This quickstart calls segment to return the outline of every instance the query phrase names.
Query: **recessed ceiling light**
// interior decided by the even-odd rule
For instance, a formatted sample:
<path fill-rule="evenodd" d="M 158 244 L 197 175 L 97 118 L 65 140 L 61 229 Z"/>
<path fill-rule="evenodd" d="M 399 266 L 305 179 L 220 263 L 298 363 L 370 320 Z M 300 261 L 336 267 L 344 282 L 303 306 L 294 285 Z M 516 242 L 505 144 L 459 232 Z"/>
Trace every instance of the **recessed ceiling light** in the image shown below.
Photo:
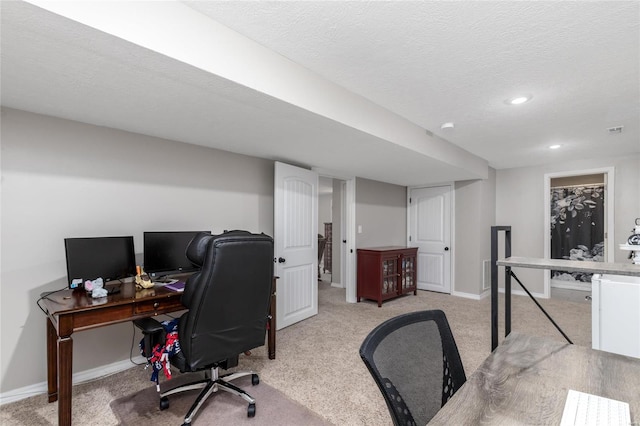
<path fill-rule="evenodd" d="M 443 130 L 448 129 L 453 129 L 454 127 L 454 123 L 452 122 L 446 122 L 441 125 L 441 129 Z"/>
<path fill-rule="evenodd" d="M 512 105 L 519 105 L 527 102 L 532 99 L 532 95 L 529 95 L 525 96 L 520 96 L 512 98 L 505 100 L 505 103 Z"/>
<path fill-rule="evenodd" d="M 559 144 L 553 144 L 555 145 L 550 145 L 548 148 L 553 150 L 558 149 L 562 146 Z"/>

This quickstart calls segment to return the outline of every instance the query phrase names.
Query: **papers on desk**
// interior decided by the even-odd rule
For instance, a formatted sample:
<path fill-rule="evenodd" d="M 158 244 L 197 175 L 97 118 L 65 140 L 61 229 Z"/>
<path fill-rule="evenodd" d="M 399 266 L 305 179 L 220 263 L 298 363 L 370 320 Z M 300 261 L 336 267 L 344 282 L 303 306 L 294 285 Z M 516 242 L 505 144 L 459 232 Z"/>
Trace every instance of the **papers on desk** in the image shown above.
<path fill-rule="evenodd" d="M 168 284 L 164 286 L 165 288 L 170 290 L 179 292 L 183 292 L 186 283 L 183 281 L 175 281 L 175 282 Z"/>
<path fill-rule="evenodd" d="M 569 389 L 560 426 L 592 426 L 613 426 L 622 425 L 627 426 L 631 423 L 630 416 L 630 408 L 628 403 L 602 397 Z"/>

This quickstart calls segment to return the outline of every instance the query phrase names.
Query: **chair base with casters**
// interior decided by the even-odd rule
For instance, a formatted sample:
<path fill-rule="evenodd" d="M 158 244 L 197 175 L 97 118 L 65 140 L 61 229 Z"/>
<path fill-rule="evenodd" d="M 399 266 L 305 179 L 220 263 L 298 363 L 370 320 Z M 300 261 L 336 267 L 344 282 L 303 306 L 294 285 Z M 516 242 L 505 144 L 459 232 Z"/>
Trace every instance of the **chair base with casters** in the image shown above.
<path fill-rule="evenodd" d="M 201 389 L 200 393 L 190 408 L 185 416 L 183 426 L 190 424 L 200 408 L 209 396 L 219 391 L 224 391 L 243 398 L 248 404 L 248 409 L 247 413 L 248 417 L 254 417 L 256 412 L 255 400 L 246 392 L 230 382 L 236 379 L 250 375 L 252 378 L 252 385 L 259 385 L 259 378 L 258 374 L 252 371 L 244 371 L 231 373 L 220 376 L 218 366 L 212 368 L 205 374 L 205 378 L 197 381 L 182 385 L 160 393 L 160 411 L 169 408 L 169 396 L 182 392 Z"/>
<path fill-rule="evenodd" d="M 253 371 L 238 371 L 220 376 L 219 370 L 232 368 L 238 366 L 238 356 L 237 356 L 215 364 L 205 371 L 203 379 L 178 386 L 162 392 L 158 388 L 160 399 L 159 410 L 165 410 L 170 407 L 168 396 L 188 391 L 197 390 L 202 390 L 185 416 L 183 426 L 191 424 L 199 409 L 210 396 L 219 391 L 224 391 L 243 398 L 248 404 L 247 414 L 250 418 L 255 416 L 256 410 L 255 399 L 245 391 L 229 382 L 239 378 L 251 375 L 252 386 L 259 385 L 259 375 Z M 164 340 L 165 331 L 161 324 L 152 318 L 144 318 L 133 321 L 135 326 L 142 330 L 144 343 L 142 355 L 148 358 L 153 347 Z M 183 357 L 171 358 L 175 364 L 182 372 L 186 372 Z"/>

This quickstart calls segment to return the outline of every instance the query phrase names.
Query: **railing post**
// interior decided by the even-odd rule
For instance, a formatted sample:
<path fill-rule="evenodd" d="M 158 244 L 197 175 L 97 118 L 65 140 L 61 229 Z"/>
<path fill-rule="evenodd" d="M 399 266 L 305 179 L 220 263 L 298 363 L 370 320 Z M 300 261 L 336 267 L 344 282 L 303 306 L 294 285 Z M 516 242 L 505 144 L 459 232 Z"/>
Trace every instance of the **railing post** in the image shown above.
<path fill-rule="evenodd" d="M 498 336 L 499 332 L 498 327 L 498 267 L 497 263 L 498 259 L 498 231 L 505 231 L 505 257 L 511 257 L 511 226 L 492 226 L 491 229 L 491 338 L 492 352 L 498 345 Z M 505 275 L 505 335 L 509 335 L 511 328 L 511 276 L 509 270 Z"/>
<path fill-rule="evenodd" d="M 512 291 L 511 282 L 511 268 L 508 266 L 505 270 L 505 337 L 509 335 L 511 331 L 511 289 Z M 511 231 L 509 226 L 509 229 L 505 230 L 505 258 L 509 258 L 511 255 Z"/>
<path fill-rule="evenodd" d="M 498 346 L 498 268 L 497 264 L 498 256 L 498 227 L 492 226 L 491 229 L 491 260 L 490 264 L 491 272 L 491 352 Z"/>
<path fill-rule="evenodd" d="M 491 338 L 492 352 L 498 345 L 498 337 L 499 333 L 498 326 L 498 267 L 497 263 L 498 259 L 498 231 L 505 231 L 504 248 L 504 255 L 505 259 L 511 257 L 511 226 L 492 226 L 491 229 Z M 510 266 L 505 266 L 505 337 L 509 335 L 511 331 L 511 315 L 512 311 L 511 296 L 512 292 L 511 279 L 513 277 L 526 293 L 546 316 L 559 332 L 564 336 L 568 343 L 573 343 L 517 277 L 512 271 Z"/>

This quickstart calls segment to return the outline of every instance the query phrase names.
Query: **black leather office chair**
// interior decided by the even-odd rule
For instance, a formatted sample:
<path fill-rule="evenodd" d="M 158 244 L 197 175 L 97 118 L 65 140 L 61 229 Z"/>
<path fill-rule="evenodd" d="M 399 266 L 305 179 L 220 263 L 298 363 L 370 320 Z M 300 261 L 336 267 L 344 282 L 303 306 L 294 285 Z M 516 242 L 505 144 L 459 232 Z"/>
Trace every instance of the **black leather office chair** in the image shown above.
<path fill-rule="evenodd" d="M 252 375 L 252 385 L 259 384 L 259 377 L 254 371 L 240 372 L 219 376 L 219 368 L 225 369 L 237 366 L 239 354 L 264 345 L 273 280 L 273 239 L 263 234 L 254 234 L 244 231 L 230 231 L 220 235 L 198 234 L 187 247 L 187 257 L 202 269 L 187 280 L 181 302 L 189 309 L 179 319 L 178 336 L 181 352 L 171 358 L 171 364 L 182 372 L 206 371 L 204 379 L 160 393 L 160 408 L 165 409 L 169 407 L 168 396 L 180 392 L 197 389 L 203 389 L 185 416 L 184 425 L 190 424 L 201 406 L 210 395 L 221 390 L 240 396 L 248 402 L 248 416 L 253 417 L 256 411 L 254 399 L 247 393 L 229 382 L 240 377 Z M 139 326 L 149 321 L 135 322 Z"/>
<path fill-rule="evenodd" d="M 360 355 L 383 395 L 392 418 L 394 425 L 426 425 L 436 413 L 453 395 L 466 380 L 460 356 L 445 315 L 441 310 L 432 310 L 409 313 L 387 320 L 371 331 L 360 347 Z"/>

